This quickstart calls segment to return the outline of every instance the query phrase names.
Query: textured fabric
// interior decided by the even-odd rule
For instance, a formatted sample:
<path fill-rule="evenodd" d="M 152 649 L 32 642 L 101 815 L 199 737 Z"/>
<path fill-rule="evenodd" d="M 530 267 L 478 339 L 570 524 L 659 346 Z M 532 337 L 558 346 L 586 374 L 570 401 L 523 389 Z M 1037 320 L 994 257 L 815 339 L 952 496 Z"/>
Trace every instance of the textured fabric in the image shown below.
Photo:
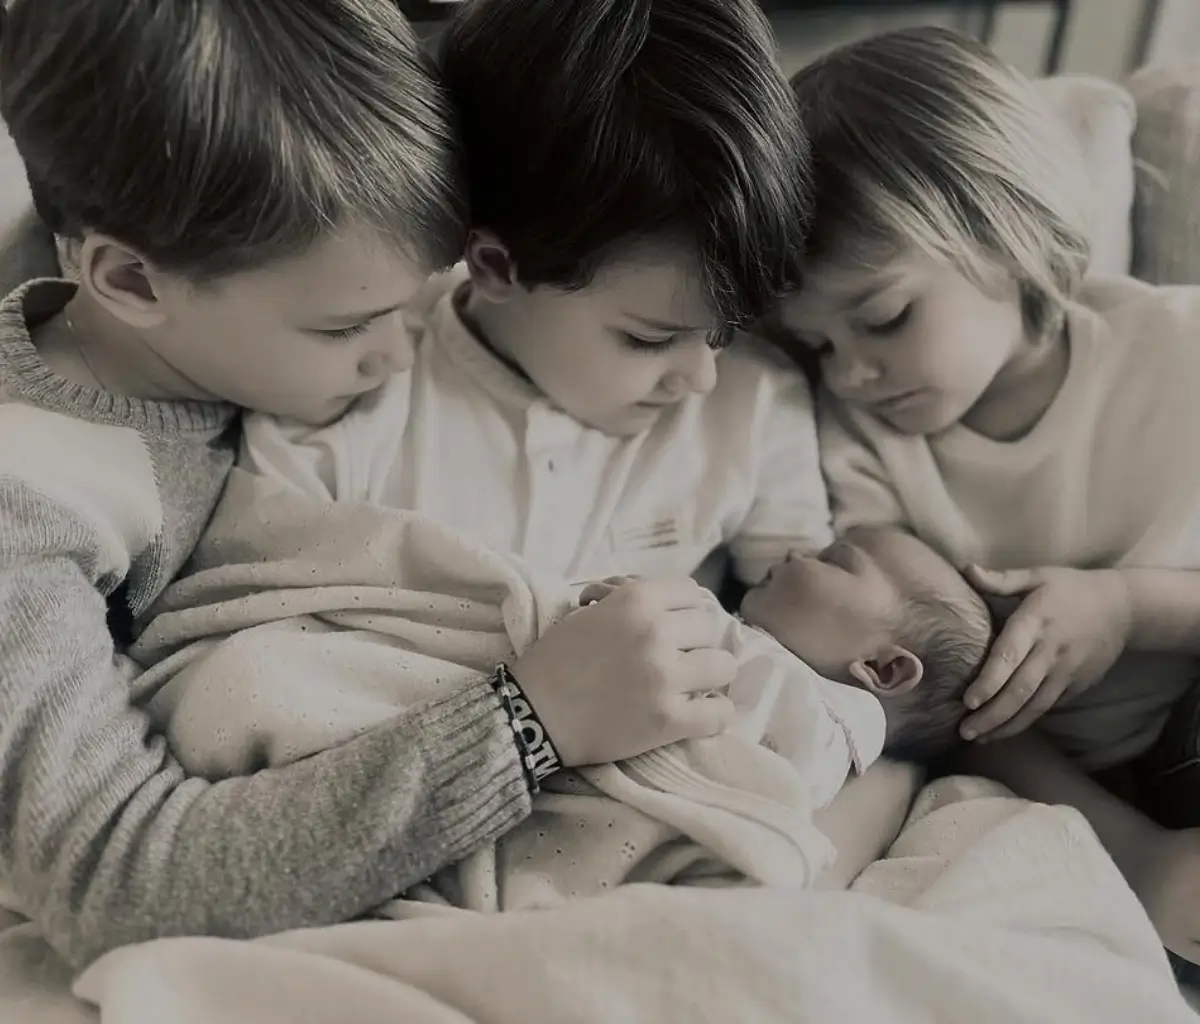
<path fill-rule="evenodd" d="M 811 396 L 804 377 L 746 339 L 722 355 L 716 388 L 709 395 L 691 395 L 637 437 L 612 437 L 587 427 L 557 409 L 493 355 L 464 327 L 452 299 L 464 273 L 461 267 L 430 287 L 426 307 L 409 310 L 416 346 L 416 365 L 336 424 L 318 431 L 291 428 L 261 416 L 247 419 L 244 465 L 313 493 L 419 511 L 495 549 L 517 553 L 547 573 L 568 579 L 601 578 L 611 574 L 688 575 L 719 545 L 729 542 L 739 576 L 753 583 L 790 549 L 817 550 L 829 540 L 828 512 L 818 462 Z"/>
<path fill-rule="evenodd" d="M 449 697 L 500 661 L 510 661 L 574 607 L 574 587 L 529 570 L 518 558 L 477 545 L 418 513 L 305 497 L 287 485 L 236 470 L 194 560 L 195 574 L 172 586 L 132 653 L 151 668 L 138 681 L 149 710 L 186 768 L 210 780 L 293 764 L 350 740 L 407 708 Z M 729 693 L 740 713 L 729 734 L 647 753 L 616 766 L 597 766 L 547 780 L 530 819 L 439 877 L 438 891 L 454 904 L 478 910 L 517 910 L 592 895 L 631 881 L 674 881 L 703 862 L 705 871 L 788 887 L 809 884 L 833 857 L 832 847 L 813 825 L 813 812 L 831 802 L 851 770 L 864 771 L 881 753 L 885 724 L 881 705 L 865 691 L 824 680 L 769 637 L 728 616 L 724 642 L 741 667 Z M 465 796 L 454 815 L 468 810 Z"/>
<path fill-rule="evenodd" d="M 885 858 L 867 869 L 849 892 L 630 886 L 597 898 L 535 913 L 486 915 L 413 908 L 413 920 L 362 923 L 286 934 L 252 944 L 181 938 L 118 951 L 87 972 L 75 987 L 80 996 L 101 1009 L 104 1024 L 155 1024 L 166 1019 L 198 1024 L 291 1024 L 296 1021 L 409 1022 L 413 1024 L 612 1024 L 730 1024 L 734 1022 L 904 1022 L 1002 1024 L 1194 1024 L 1195 1017 L 1176 990 L 1156 935 L 1134 896 L 1082 818 L 1073 811 L 991 795 L 957 801 L 942 796 L 939 782 Z"/>
<path fill-rule="evenodd" d="M 249 935 L 351 918 L 509 827 L 528 812 L 528 798 L 504 715 L 485 681 L 395 720 L 331 752 L 284 770 L 210 785 L 187 776 L 143 713 L 131 707 L 138 667 L 114 646 L 114 633 L 125 637 L 185 562 L 218 500 L 237 447 L 233 408 L 195 403 L 149 403 L 92 391 L 58 377 L 39 359 L 28 329 L 59 310 L 75 289 L 63 281 L 41 281 L 23 288 L 0 304 L 0 682 L 0 885 L 10 909 L 32 918 L 53 947 L 77 965 L 116 945 L 171 933 Z"/>
<path fill-rule="evenodd" d="M 905 523 L 958 566 L 973 562 L 999 569 L 1044 565 L 1200 568 L 1200 450 L 1189 441 L 1200 434 L 1200 344 L 1200 288 L 1157 288 L 1126 278 L 1091 282 L 1070 314 L 1070 364 L 1067 376 L 1051 407 L 1025 437 L 1010 443 L 994 442 L 959 424 L 931 438 L 901 436 L 870 415 L 845 408 L 827 395 L 822 401 L 822 454 L 838 531 L 863 523 Z M 1160 731 L 1170 708 L 1194 677 L 1196 659 L 1171 655 L 1129 653 L 1098 686 L 1045 716 L 1044 726 L 1089 767 L 1107 767 L 1144 753 Z"/>
<path fill-rule="evenodd" d="M 1200 60 L 1140 71 L 1127 82 L 1137 104 L 1138 120 L 1133 146 L 1138 185 L 1134 210 L 1134 246 L 1132 274 L 1153 284 L 1200 284 L 1200 142 Z"/>

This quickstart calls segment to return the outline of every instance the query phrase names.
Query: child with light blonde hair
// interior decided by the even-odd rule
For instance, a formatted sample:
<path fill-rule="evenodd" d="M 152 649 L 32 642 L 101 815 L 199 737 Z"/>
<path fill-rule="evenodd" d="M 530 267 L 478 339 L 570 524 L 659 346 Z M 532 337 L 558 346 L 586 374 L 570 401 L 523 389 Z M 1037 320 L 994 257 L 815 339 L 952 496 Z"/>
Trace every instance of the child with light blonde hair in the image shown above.
<path fill-rule="evenodd" d="M 1156 288 L 1130 279 L 1088 280 L 1087 177 L 1061 126 L 1042 107 L 1030 84 L 981 45 L 946 30 L 923 28 L 886 34 L 833 52 L 796 75 L 792 83 L 813 148 L 816 210 L 803 283 L 771 317 L 772 334 L 821 378 L 821 458 L 839 533 L 858 526 L 895 526 L 913 532 L 962 568 L 985 595 L 1018 601 L 977 679 L 966 691 L 965 739 L 1005 740 L 1037 724 L 1087 771 L 1179 755 L 1147 782 L 1148 798 L 1195 756 L 1196 741 L 1167 720 L 1190 721 L 1200 638 L 1200 459 L 1189 439 L 1200 431 L 1200 288 Z M 1169 946 L 1195 960 L 1196 899 L 1179 900 L 1200 857 L 1198 833 L 1166 833 L 1024 737 L 971 750 L 970 760 L 1035 798 L 1073 803 L 1084 811 L 1150 907 Z M 1200 780 L 1192 779 L 1189 816 L 1177 824 L 1200 825 Z"/>

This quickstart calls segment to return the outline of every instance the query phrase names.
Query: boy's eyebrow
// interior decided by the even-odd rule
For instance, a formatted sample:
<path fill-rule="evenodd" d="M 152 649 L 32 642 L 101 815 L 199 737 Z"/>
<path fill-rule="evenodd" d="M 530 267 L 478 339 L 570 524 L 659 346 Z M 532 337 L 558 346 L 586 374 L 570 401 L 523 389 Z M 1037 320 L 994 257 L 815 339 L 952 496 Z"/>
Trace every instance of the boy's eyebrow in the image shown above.
<path fill-rule="evenodd" d="M 387 306 L 363 311 L 350 311 L 343 313 L 326 315 L 318 319 L 323 325 L 341 324 L 357 324 L 376 319 L 394 312 L 403 306 L 403 302 L 397 302 Z"/>

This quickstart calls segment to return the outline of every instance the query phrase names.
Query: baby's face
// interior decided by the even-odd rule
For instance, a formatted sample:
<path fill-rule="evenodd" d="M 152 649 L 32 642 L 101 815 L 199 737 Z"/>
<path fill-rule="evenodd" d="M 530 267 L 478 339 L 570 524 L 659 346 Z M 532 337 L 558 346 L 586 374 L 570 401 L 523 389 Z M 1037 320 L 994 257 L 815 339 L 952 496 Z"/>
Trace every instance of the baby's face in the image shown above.
<path fill-rule="evenodd" d="M 966 585 L 955 568 L 920 540 L 898 529 L 857 529 L 815 556 L 792 556 L 773 567 L 762 583 L 747 593 L 740 608 L 745 621 L 766 631 L 822 675 L 837 681 L 851 682 L 847 669 L 854 661 L 870 659 L 883 646 L 891 642 L 906 599 L 917 590 L 948 594 Z"/>

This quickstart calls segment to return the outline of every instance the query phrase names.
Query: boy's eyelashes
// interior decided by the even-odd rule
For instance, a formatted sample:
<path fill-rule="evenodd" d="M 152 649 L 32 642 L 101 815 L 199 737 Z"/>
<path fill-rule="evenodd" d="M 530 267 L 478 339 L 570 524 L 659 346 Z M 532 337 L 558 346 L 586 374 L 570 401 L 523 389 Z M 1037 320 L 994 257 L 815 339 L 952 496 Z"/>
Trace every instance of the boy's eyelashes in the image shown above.
<path fill-rule="evenodd" d="M 623 343 L 632 350 L 644 352 L 664 351 L 676 344 L 685 335 L 681 332 L 655 338 L 643 337 L 621 329 L 619 334 Z M 737 329 L 737 325 L 723 325 L 707 332 L 705 337 L 708 347 L 719 351 L 729 346 L 733 339 Z"/>
<path fill-rule="evenodd" d="M 632 350 L 644 352 L 663 351 L 670 347 L 678 338 L 678 333 L 656 338 L 646 338 L 623 330 L 619 333 L 624 344 Z"/>
<path fill-rule="evenodd" d="M 335 329 L 327 329 L 316 331 L 321 335 L 328 338 L 338 340 L 347 340 L 362 335 L 369 329 L 371 322 L 367 321 L 352 325 L 347 327 Z"/>
<path fill-rule="evenodd" d="M 323 337 L 335 340 L 347 340 L 364 334 L 378 321 L 397 312 L 401 307 L 401 303 L 397 303 L 367 312 L 363 311 L 356 314 L 346 313 L 342 315 L 348 318 L 353 315 L 357 315 L 361 318 L 355 322 L 343 327 L 333 328 L 314 328 L 311 332 Z"/>

